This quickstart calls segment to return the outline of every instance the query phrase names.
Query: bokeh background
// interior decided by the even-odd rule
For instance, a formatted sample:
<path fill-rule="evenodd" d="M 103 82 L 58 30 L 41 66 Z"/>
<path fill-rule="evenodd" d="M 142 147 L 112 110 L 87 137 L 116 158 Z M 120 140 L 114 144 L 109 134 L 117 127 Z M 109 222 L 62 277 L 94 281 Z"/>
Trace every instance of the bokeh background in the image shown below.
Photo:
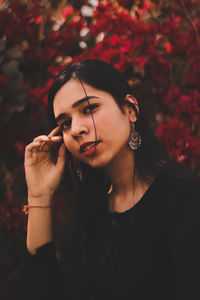
<path fill-rule="evenodd" d="M 200 176 L 200 0 L 132 0 L 100 1 L 96 0 L 54 1 L 49 0 L 33 1 L 29 0 L 13 1 L 0 0 L 0 299 L 18 299 L 23 300 L 23 282 L 22 278 L 23 262 L 25 252 L 26 218 L 22 211 L 22 207 L 26 202 L 27 194 L 24 173 L 23 159 L 25 146 L 37 135 L 46 133 L 45 116 L 45 111 L 47 104 L 47 93 L 53 79 L 60 70 L 73 61 L 77 61 L 88 58 L 97 58 L 110 63 L 123 72 L 133 89 L 134 96 L 143 104 L 146 117 L 157 136 L 169 154 L 176 160 Z M 58 221 L 62 223 L 62 199 L 55 208 L 55 215 Z"/>

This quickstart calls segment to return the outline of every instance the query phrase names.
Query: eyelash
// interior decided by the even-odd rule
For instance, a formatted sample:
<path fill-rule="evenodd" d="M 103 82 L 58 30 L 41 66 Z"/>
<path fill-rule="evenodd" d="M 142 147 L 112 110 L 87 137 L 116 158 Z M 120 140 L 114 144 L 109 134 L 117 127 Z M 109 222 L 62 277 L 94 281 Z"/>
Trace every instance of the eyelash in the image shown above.
<path fill-rule="evenodd" d="M 83 113 L 86 114 L 91 114 L 91 113 L 94 109 L 98 107 L 98 105 L 96 104 L 91 104 L 87 105 L 85 108 L 84 106 Z M 63 131 L 69 129 L 71 124 L 71 120 L 65 120 L 60 126 L 61 130 Z M 63 128 L 66 126 L 67 126 L 67 128 Z M 89 112 L 86 111 L 89 109 Z"/>
<path fill-rule="evenodd" d="M 65 121 L 61 124 L 60 125 L 61 130 L 63 131 L 69 129 L 71 122 L 72 121 L 66 121 L 68 120 Z M 67 128 L 64 127 L 67 126 Z"/>
<path fill-rule="evenodd" d="M 96 104 L 90 104 L 88 105 L 85 107 L 84 106 L 83 112 L 86 113 L 87 113 L 86 110 L 89 109 L 89 113 L 91 113 L 91 111 L 92 111 L 97 107 L 99 106 Z"/>

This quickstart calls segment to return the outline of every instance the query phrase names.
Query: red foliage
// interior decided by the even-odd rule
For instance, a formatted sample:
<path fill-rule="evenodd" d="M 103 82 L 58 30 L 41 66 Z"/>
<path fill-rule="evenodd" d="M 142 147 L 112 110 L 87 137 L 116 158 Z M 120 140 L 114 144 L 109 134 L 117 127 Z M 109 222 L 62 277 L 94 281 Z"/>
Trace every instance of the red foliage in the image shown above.
<path fill-rule="evenodd" d="M 187 165 L 188 167 L 192 165 L 193 167 L 196 162 L 200 160 L 200 141 L 197 137 L 193 135 L 191 129 L 187 125 L 187 124 L 183 122 L 176 119 L 167 119 L 167 123 L 160 124 L 158 128 L 156 133 L 161 143 L 169 154 L 176 160 Z"/>
<path fill-rule="evenodd" d="M 196 86 L 197 82 L 200 82 L 200 54 L 199 56 L 200 50 L 200 46 L 195 48 L 191 47 L 190 48 L 188 51 L 188 68 L 187 68 L 185 73 L 184 78 L 185 83 L 190 85 L 192 86 Z"/>
<path fill-rule="evenodd" d="M 41 102 L 45 109 L 47 107 L 48 97 L 48 93 L 49 89 L 53 82 L 53 79 L 50 79 L 52 80 L 47 81 L 46 85 L 44 87 L 40 88 L 36 88 L 29 91 L 30 95 L 34 97 L 33 98 L 38 100 L 41 101 Z"/>
<path fill-rule="evenodd" d="M 0 39 L 5 42 L 5 48 L 0 49 L 3 60 L 1 64 L 0 87 L 2 87 L 2 105 L 1 126 L 6 133 L 1 151 L 8 156 L 6 149 L 12 149 L 13 157 L 18 157 L 20 162 L 24 152 L 25 145 L 42 127 L 41 116 L 47 105 L 47 94 L 53 79 L 69 62 L 89 58 L 98 58 L 111 64 L 123 72 L 129 81 L 134 84 L 141 99 L 148 96 L 148 102 L 164 115 L 164 123 L 159 124 L 157 134 L 161 142 L 172 157 L 193 169 L 199 170 L 200 152 L 199 130 L 200 125 L 200 23 L 198 12 L 200 8 L 199 0 L 177 1 L 146 0 L 130 2 L 125 0 L 111 1 L 100 1 L 91 18 L 81 16 L 81 12 L 74 8 L 74 4 L 66 6 L 61 12 L 63 22 L 55 30 L 56 20 L 52 20 L 50 13 L 41 5 L 41 1 L 32 1 L 30 5 L 24 5 L 20 2 L 11 0 L 7 9 L 0 11 Z M 0 206 L 0 221 L 12 230 L 23 227 L 25 220 L 21 213 L 18 197 L 6 187 L 5 188 L 9 201 L 2 202 Z M 14 45 L 22 50 L 22 55 L 19 59 L 9 54 L 9 50 L 13 50 Z M 25 171 L 18 167 L 17 159 L 13 166 L 13 173 Z M 80 33 L 83 28 L 88 28 L 88 33 L 83 38 Z M 84 42 L 86 46 L 83 50 L 79 45 L 80 40 Z M 10 71 L 9 60 L 13 63 L 13 75 Z M 30 130 L 25 133 L 24 120 L 29 123 L 26 127 Z M 157 120 L 151 120 L 155 126 Z M 8 125 L 12 123 L 12 130 Z M 27 136 L 26 140 L 23 135 Z"/>
<path fill-rule="evenodd" d="M 42 7 L 40 3 L 36 1 L 28 8 L 20 3 L 16 1 L 10 1 L 9 5 L 7 10 L 0 11 L 0 38 L 6 36 L 7 46 L 12 46 L 17 44 L 24 40 L 28 40 L 32 44 L 37 43 L 37 31 L 34 24 L 37 24 L 37 21 L 35 22 L 42 13 Z"/>
<path fill-rule="evenodd" d="M 199 127 L 200 123 L 200 93 L 197 89 L 193 90 L 190 90 L 190 91 L 186 93 L 182 93 L 180 87 L 174 86 L 173 86 L 169 89 L 168 94 L 168 96 L 165 100 L 165 104 L 171 111 L 172 112 L 173 111 L 175 115 L 185 121 L 188 125 L 192 126 L 193 124 Z"/>
<path fill-rule="evenodd" d="M 68 6 L 64 8 L 62 12 L 63 17 L 66 18 L 71 15 L 73 14 L 74 10 L 73 6 Z"/>

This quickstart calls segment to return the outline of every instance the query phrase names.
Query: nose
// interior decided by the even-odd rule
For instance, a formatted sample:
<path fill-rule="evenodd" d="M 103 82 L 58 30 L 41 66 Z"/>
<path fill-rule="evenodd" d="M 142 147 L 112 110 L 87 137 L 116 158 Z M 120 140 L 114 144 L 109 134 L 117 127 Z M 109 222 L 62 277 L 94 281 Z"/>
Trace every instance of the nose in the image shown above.
<path fill-rule="evenodd" d="M 74 138 L 77 138 L 83 135 L 88 133 L 88 129 L 86 125 L 81 122 L 80 123 L 77 119 L 76 121 L 74 120 L 71 125 L 71 133 Z"/>

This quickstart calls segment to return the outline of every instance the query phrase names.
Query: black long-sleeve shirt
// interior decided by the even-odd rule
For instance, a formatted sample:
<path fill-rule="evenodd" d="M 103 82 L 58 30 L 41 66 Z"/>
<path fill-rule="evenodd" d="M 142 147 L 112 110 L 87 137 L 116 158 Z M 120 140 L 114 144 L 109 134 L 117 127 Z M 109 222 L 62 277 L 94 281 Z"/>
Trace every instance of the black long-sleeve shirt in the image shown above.
<path fill-rule="evenodd" d="M 62 272 L 57 261 L 54 243 L 49 243 L 39 248 L 35 256 L 27 255 L 26 264 L 26 276 L 29 299 L 83 299 L 100 300 L 123 299 L 144 300 L 148 299 L 161 300 L 200 300 L 200 184 L 189 177 L 173 175 L 165 166 L 163 169 L 137 204 L 130 209 L 122 213 L 115 213 L 106 212 L 102 214 L 95 225 L 91 226 L 90 220 L 87 221 L 86 230 L 86 240 L 84 252 L 85 258 L 81 275 Z M 81 263 L 77 256 L 77 264 Z"/>

